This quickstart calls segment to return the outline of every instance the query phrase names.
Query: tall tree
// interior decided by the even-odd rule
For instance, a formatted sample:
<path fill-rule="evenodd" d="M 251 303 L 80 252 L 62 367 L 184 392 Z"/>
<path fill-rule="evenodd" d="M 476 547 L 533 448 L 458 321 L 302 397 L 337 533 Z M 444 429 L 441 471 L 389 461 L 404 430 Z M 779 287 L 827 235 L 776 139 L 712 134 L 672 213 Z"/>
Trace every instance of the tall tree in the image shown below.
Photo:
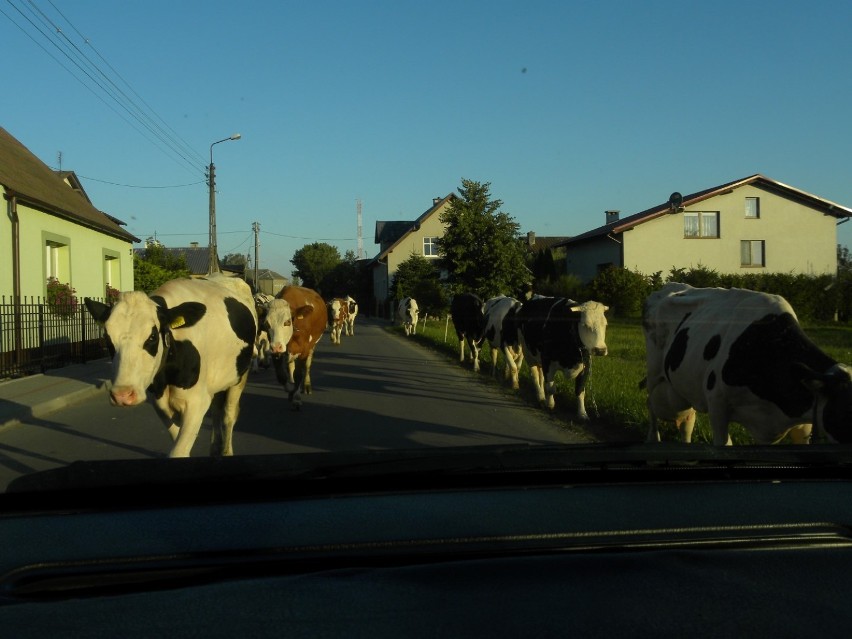
<path fill-rule="evenodd" d="M 519 226 L 510 215 L 499 210 L 503 201 L 490 198 L 490 183 L 482 183 L 462 178 L 462 184 L 458 191 L 459 197 L 452 200 L 449 207 L 441 214 L 440 219 L 446 226 L 445 234 L 438 242 L 440 265 L 448 272 L 450 287 L 454 293 L 469 291 L 486 298 L 501 294 L 511 294 L 531 279 L 531 274 L 525 264 L 525 257 L 519 237 Z"/>
<path fill-rule="evenodd" d="M 314 242 L 297 250 L 290 261 L 296 268 L 294 272 L 301 280 L 304 286 L 315 290 L 321 294 L 328 294 L 332 291 L 322 291 L 321 289 L 324 278 L 340 263 L 341 259 L 337 248 L 326 243 Z"/>

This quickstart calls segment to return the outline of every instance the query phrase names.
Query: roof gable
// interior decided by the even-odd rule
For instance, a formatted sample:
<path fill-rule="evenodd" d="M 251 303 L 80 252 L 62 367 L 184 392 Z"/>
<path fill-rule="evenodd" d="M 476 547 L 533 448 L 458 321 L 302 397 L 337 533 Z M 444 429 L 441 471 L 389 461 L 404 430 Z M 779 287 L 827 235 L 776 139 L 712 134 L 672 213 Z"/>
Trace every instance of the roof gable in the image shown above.
<path fill-rule="evenodd" d="M 402 232 L 388 244 L 383 243 L 380 245 L 385 246 L 376 257 L 375 260 L 381 260 L 406 238 L 410 234 L 418 231 L 423 223 L 438 212 L 451 199 L 456 199 L 455 194 L 451 193 L 442 198 L 434 198 L 432 207 L 425 211 L 415 220 L 411 222 L 376 222 L 376 243 L 379 243 L 380 232 L 383 232 L 387 225 L 398 225 L 387 231 L 387 237 L 390 238 L 392 234 L 402 229 Z"/>
<path fill-rule="evenodd" d="M 691 206 L 716 196 L 728 193 L 743 186 L 752 185 L 838 218 L 852 216 L 852 209 L 819 197 L 759 174 L 755 174 L 750 176 L 684 196 L 680 208 Z M 672 212 L 671 204 L 667 201 L 643 211 L 609 223 L 560 243 L 553 246 L 566 246 L 613 233 L 618 234 Z"/>
<path fill-rule="evenodd" d="M 140 241 L 123 228 L 120 222 L 95 208 L 88 199 L 84 191 L 75 189 L 76 176 L 66 182 L 71 172 L 63 172 L 59 174 L 48 167 L 7 131 L 0 126 L 0 183 L 9 195 L 14 196 L 37 208 L 95 230 L 131 242 Z"/>

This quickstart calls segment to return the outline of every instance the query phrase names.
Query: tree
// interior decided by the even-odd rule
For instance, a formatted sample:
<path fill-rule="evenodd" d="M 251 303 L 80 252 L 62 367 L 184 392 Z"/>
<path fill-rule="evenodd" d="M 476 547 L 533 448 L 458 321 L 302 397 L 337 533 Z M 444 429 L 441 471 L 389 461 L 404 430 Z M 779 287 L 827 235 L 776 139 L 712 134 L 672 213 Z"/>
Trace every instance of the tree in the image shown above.
<path fill-rule="evenodd" d="M 313 242 L 296 251 L 290 261 L 296 268 L 294 272 L 302 282 L 305 287 L 313 289 L 323 295 L 322 284 L 324 279 L 341 261 L 340 255 L 337 248 L 326 243 Z"/>
<path fill-rule="evenodd" d="M 438 240 L 439 263 L 448 273 L 448 279 L 452 292 L 474 292 L 485 299 L 500 294 L 510 294 L 530 280 L 531 275 L 525 264 L 525 257 L 522 244 L 519 240 L 519 226 L 511 216 L 499 210 L 503 201 L 490 199 L 490 183 L 482 183 L 462 178 L 462 185 L 458 190 L 459 197 L 452 200 L 448 208 L 441 214 L 440 219 L 446 226 L 444 236 Z"/>
<path fill-rule="evenodd" d="M 226 265 L 235 266 L 243 266 L 245 267 L 247 263 L 247 259 L 245 255 L 237 253 L 238 254 L 232 254 L 228 253 L 222 260 L 222 264 Z"/>
<path fill-rule="evenodd" d="M 190 272 L 188 268 L 166 268 L 155 263 L 138 256 L 134 256 L 134 284 L 135 290 L 143 291 L 149 293 L 153 291 L 167 281 L 183 277 L 190 277 Z M 185 267 L 185 258 L 183 261 Z"/>
<path fill-rule="evenodd" d="M 419 308 L 423 311 L 435 315 L 442 315 L 448 307 L 447 295 L 440 283 L 438 274 L 432 261 L 413 252 L 405 261 L 400 264 L 395 274 L 391 285 L 391 289 L 397 302 L 406 297 L 412 297 L 417 300 Z"/>

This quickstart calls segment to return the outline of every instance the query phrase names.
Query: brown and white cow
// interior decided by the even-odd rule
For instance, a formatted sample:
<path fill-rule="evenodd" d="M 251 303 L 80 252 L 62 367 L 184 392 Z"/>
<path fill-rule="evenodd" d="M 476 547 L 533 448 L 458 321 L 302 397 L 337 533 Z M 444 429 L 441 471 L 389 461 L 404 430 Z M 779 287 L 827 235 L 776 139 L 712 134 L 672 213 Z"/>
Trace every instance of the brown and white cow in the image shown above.
<path fill-rule="evenodd" d="M 354 328 L 355 322 L 358 312 L 358 304 L 351 296 L 347 296 L 345 299 L 347 303 L 347 316 L 345 326 L 345 332 L 348 337 L 354 335 Z"/>
<path fill-rule="evenodd" d="M 300 409 L 302 402 L 302 393 L 308 394 L 312 393 L 310 373 L 315 347 L 321 338 L 328 324 L 328 316 L 326 304 L 317 292 L 311 289 L 297 286 L 287 286 L 280 291 L 271 305 L 265 321 L 266 329 L 270 337 L 273 355 L 273 363 L 277 378 L 287 391 L 293 411 Z M 288 319 L 284 313 L 278 314 L 284 305 L 280 302 L 286 302 L 290 315 L 288 327 Z M 289 330 L 291 337 L 283 341 Z"/>
<path fill-rule="evenodd" d="M 484 306 L 485 322 L 485 335 L 491 347 L 492 376 L 496 376 L 498 354 L 502 353 L 505 361 L 504 378 L 511 381 L 512 389 L 519 389 L 518 374 L 523 361 L 523 351 L 520 345 L 517 324 L 517 314 L 522 305 L 520 301 L 512 297 L 504 296 L 497 296 L 486 301 Z"/>
<path fill-rule="evenodd" d="M 743 425 L 757 443 L 773 443 L 793 429 L 794 441 L 803 439 L 812 423 L 819 439 L 825 432 L 832 441 L 852 442 L 852 370 L 823 353 L 803 332 L 789 303 L 779 296 L 742 289 L 696 288 L 680 283 L 669 283 L 648 297 L 643 308 L 643 327 L 646 343 L 648 400 L 650 416 L 648 440 L 659 441 L 656 419 L 687 417 L 692 409 L 709 414 L 714 445 L 730 444 L 729 422 L 734 421 Z"/>
<path fill-rule="evenodd" d="M 214 425 L 210 451 L 212 455 L 233 455 L 232 434 L 239 411 L 239 400 L 246 383 L 257 326 L 256 313 L 249 286 L 241 280 L 216 274 L 204 279 L 179 279 L 166 282 L 150 295 L 138 291 L 121 293 L 117 302 L 111 307 L 86 297 L 85 305 L 94 318 L 104 326 L 109 349 L 113 358 L 113 372 L 110 399 L 115 406 L 134 406 L 144 402 L 149 391 L 158 412 L 174 441 L 169 457 L 189 457 L 205 415 L 212 406 Z"/>
<path fill-rule="evenodd" d="M 334 298 L 328 305 L 328 315 L 330 327 L 330 334 L 332 343 L 340 346 L 342 337 L 348 319 L 349 305 L 347 300 L 343 298 Z"/>
<path fill-rule="evenodd" d="M 522 305 L 516 316 L 520 342 L 535 384 L 539 400 L 550 409 L 554 408 L 554 377 L 560 369 L 568 379 L 574 379 L 578 406 L 577 418 L 582 421 L 589 420 L 585 407 L 585 385 L 591 364 L 591 354 L 604 356 L 608 353 L 605 338 L 607 322 L 604 314 L 608 307 L 598 302 L 590 301 L 580 304 L 566 298 L 534 297 Z"/>
<path fill-rule="evenodd" d="M 397 316 L 399 320 L 403 325 L 406 335 L 409 336 L 416 334 L 416 329 L 419 318 L 419 310 L 417 302 L 414 298 L 406 297 L 399 302 L 397 309 Z"/>

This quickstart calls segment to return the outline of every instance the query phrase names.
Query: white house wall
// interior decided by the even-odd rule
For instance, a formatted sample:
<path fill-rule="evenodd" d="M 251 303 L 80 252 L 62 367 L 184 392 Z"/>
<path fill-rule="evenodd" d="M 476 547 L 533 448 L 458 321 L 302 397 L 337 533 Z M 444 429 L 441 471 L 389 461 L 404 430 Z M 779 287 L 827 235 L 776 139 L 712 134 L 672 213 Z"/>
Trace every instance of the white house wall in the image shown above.
<path fill-rule="evenodd" d="M 646 274 L 662 271 L 665 276 L 672 268 L 708 267 L 722 273 L 746 273 L 777 272 L 814 275 L 834 274 L 837 268 L 836 247 L 836 218 L 751 185 L 747 185 L 688 207 L 686 211 L 719 211 L 719 239 L 703 238 L 685 239 L 683 213 L 670 214 L 645 223 L 621 234 L 624 244 L 624 267 Z M 743 267 L 740 263 L 740 240 L 763 240 L 765 244 L 765 267 Z M 745 218 L 745 201 L 746 197 L 758 197 L 760 201 L 760 218 L 752 219 Z"/>

